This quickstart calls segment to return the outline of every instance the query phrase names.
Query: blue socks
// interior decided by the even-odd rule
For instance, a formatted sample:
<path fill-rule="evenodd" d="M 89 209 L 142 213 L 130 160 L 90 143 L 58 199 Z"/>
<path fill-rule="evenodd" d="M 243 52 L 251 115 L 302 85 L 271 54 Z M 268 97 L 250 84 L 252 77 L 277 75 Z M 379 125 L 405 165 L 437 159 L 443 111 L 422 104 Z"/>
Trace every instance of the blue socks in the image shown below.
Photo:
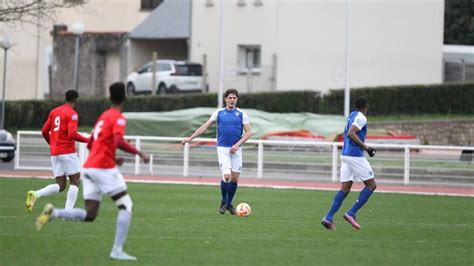
<path fill-rule="evenodd" d="M 227 202 L 227 206 L 232 205 L 232 201 L 237 189 L 238 185 L 238 183 L 234 182 L 230 182 L 228 187 Z"/>
<path fill-rule="evenodd" d="M 365 187 L 360 193 L 358 198 L 353 207 L 346 213 L 354 217 L 359 209 L 365 204 L 373 193 L 373 190 L 368 189 L 370 188 Z"/>
<path fill-rule="evenodd" d="M 342 204 L 342 203 L 347 195 L 347 193 L 346 193 L 341 190 L 339 191 L 338 191 L 334 199 L 331 207 L 328 213 L 326 214 L 325 219 L 329 221 L 333 221 L 333 217 L 334 215 L 338 210 Z"/>
<path fill-rule="evenodd" d="M 228 205 L 228 206 L 232 204 L 232 201 L 237 189 L 238 185 L 238 183 L 236 182 L 229 182 L 227 183 L 222 180 L 221 181 L 220 185 L 221 187 L 221 192 L 222 196 L 221 205 L 224 204 Z"/>
<path fill-rule="evenodd" d="M 221 192 L 222 196 L 221 205 L 226 204 L 227 200 L 228 191 L 229 185 L 231 183 L 227 183 L 222 180 L 221 181 L 220 185 L 221 187 Z"/>

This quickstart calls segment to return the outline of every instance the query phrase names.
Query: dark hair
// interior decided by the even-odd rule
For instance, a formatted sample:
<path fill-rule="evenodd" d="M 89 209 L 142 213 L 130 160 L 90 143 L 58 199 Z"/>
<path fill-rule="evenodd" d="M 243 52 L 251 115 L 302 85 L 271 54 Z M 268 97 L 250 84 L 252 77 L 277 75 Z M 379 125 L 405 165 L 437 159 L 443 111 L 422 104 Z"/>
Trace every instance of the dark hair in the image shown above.
<path fill-rule="evenodd" d="M 77 91 L 73 90 L 68 90 L 65 95 L 65 99 L 67 102 L 71 102 L 77 99 L 78 99 L 79 95 Z"/>
<path fill-rule="evenodd" d="M 229 88 L 231 89 L 227 89 L 224 94 L 224 98 L 226 98 L 229 96 L 227 95 L 234 94 L 237 98 L 238 96 L 238 91 L 234 88 Z"/>
<path fill-rule="evenodd" d="M 355 108 L 359 110 L 368 106 L 368 100 L 366 98 L 362 97 L 358 97 L 357 99 L 356 97 L 355 104 Z"/>
<path fill-rule="evenodd" d="M 114 105 L 115 104 L 118 105 L 124 102 L 126 97 L 125 91 L 125 87 L 124 83 L 120 82 L 116 82 L 112 84 L 111 84 L 109 88 L 110 95 L 110 99 Z"/>

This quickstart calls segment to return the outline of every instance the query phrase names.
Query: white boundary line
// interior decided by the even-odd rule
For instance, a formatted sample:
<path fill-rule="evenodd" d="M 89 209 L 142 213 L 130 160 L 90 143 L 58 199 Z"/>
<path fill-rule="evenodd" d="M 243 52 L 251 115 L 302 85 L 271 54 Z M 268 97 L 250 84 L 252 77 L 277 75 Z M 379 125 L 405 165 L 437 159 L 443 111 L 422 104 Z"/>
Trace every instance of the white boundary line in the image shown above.
<path fill-rule="evenodd" d="M 131 178 L 125 178 L 126 182 L 136 183 L 155 184 L 164 184 L 187 185 L 216 186 L 218 186 L 218 183 L 189 181 L 183 180 L 184 181 L 150 180 L 135 179 Z M 320 188 L 314 187 L 290 186 L 275 185 L 253 184 L 239 184 L 239 187 L 261 188 L 284 189 L 310 190 L 321 191 L 338 191 L 340 188 L 328 188 L 324 187 Z M 459 194 L 451 193 L 429 192 L 421 192 L 399 191 L 395 191 L 379 189 L 375 192 L 380 193 L 387 193 L 400 194 L 417 195 L 440 196 L 467 197 L 474 197 L 474 194 Z M 13 175 L 9 175 L 7 176 L 0 176 L 0 178 L 19 178 L 26 179 L 30 178 L 43 179 L 52 179 L 52 176 L 35 176 Z"/>
<path fill-rule="evenodd" d="M 251 184 L 239 184 L 239 187 L 261 188 L 284 189 L 310 190 L 321 191 L 336 191 L 341 190 L 338 188 L 318 188 L 312 187 L 290 186 L 273 185 Z M 218 186 L 218 183 L 213 183 L 188 181 L 170 181 L 148 180 L 126 179 L 126 182 L 137 183 L 144 183 L 167 184 L 190 185 L 197 185 Z M 468 197 L 474 197 L 474 194 L 460 194 L 450 193 L 428 192 L 420 192 L 400 191 L 380 190 L 375 191 L 378 193 L 409 194 L 410 195 L 418 195 L 441 196 Z"/>

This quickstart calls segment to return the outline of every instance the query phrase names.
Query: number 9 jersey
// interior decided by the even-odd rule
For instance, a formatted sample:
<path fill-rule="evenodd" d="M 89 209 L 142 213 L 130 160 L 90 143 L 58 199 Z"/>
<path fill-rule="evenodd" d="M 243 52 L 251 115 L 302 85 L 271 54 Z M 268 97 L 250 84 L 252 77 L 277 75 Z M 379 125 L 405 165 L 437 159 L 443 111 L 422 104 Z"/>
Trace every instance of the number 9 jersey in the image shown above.
<path fill-rule="evenodd" d="M 68 104 L 64 104 L 55 108 L 50 112 L 47 120 L 44 125 L 42 129 L 42 133 L 45 138 L 50 146 L 50 152 L 52 156 L 74 153 L 76 152 L 76 150 L 74 138 L 77 133 L 78 119 L 78 115 L 76 111 Z M 83 142 L 87 141 L 84 137 Z"/>
<path fill-rule="evenodd" d="M 120 111 L 114 108 L 110 108 L 100 115 L 93 129 L 91 143 L 89 144 L 90 152 L 88 157 L 83 167 L 86 168 L 96 168 L 107 169 L 116 167 L 115 158 L 117 147 L 114 142 L 114 135 L 119 134 L 123 137 L 125 133 L 126 124 L 126 120 L 123 116 Z"/>

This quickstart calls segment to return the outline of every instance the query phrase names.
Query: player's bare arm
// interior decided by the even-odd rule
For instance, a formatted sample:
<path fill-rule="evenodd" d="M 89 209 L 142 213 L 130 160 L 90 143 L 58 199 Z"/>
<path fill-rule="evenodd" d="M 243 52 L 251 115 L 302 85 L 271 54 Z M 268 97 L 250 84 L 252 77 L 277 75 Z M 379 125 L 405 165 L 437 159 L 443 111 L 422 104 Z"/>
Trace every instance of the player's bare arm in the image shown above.
<path fill-rule="evenodd" d="M 149 163 L 150 160 L 149 155 L 145 154 L 140 151 L 138 151 L 138 154 L 144 163 Z"/>
<path fill-rule="evenodd" d="M 352 125 L 348 133 L 349 138 L 355 142 L 357 144 L 364 150 L 368 152 L 369 156 L 372 157 L 375 155 L 376 151 L 374 148 L 370 147 L 360 140 L 360 139 L 357 134 L 359 132 L 359 128 L 358 130 L 357 126 Z"/>
<path fill-rule="evenodd" d="M 243 144 L 252 136 L 250 124 L 244 124 L 243 126 L 245 132 L 241 139 L 235 144 L 231 147 L 230 152 L 231 154 L 235 154 L 235 153 L 239 148 L 242 144 Z"/>
<path fill-rule="evenodd" d="M 120 166 L 123 165 L 124 161 L 125 163 L 125 158 L 121 157 L 116 157 L 115 159 L 115 163 Z"/>
<path fill-rule="evenodd" d="M 362 149 L 367 151 L 369 147 L 363 142 L 360 139 L 357 135 L 358 132 L 360 131 L 358 127 L 354 125 L 352 125 L 349 130 L 348 133 L 349 138 L 362 148 Z"/>
<path fill-rule="evenodd" d="M 44 125 L 42 129 L 42 134 L 45 140 L 48 144 L 49 146 L 50 142 L 50 138 L 51 122 L 50 116 L 48 116 L 48 118 Z"/>
<path fill-rule="evenodd" d="M 117 147 L 122 150 L 129 153 L 139 155 L 141 159 L 142 159 L 144 163 L 148 163 L 149 161 L 149 157 L 147 154 L 143 153 L 135 148 L 135 147 L 131 145 L 122 138 L 124 137 L 120 134 L 115 134 L 114 137 L 114 141 Z"/>
<path fill-rule="evenodd" d="M 210 118 L 207 122 L 202 125 L 189 137 L 182 140 L 181 142 L 183 145 L 188 142 L 189 142 L 195 138 L 199 136 L 207 130 L 215 121 L 211 119 Z"/>

